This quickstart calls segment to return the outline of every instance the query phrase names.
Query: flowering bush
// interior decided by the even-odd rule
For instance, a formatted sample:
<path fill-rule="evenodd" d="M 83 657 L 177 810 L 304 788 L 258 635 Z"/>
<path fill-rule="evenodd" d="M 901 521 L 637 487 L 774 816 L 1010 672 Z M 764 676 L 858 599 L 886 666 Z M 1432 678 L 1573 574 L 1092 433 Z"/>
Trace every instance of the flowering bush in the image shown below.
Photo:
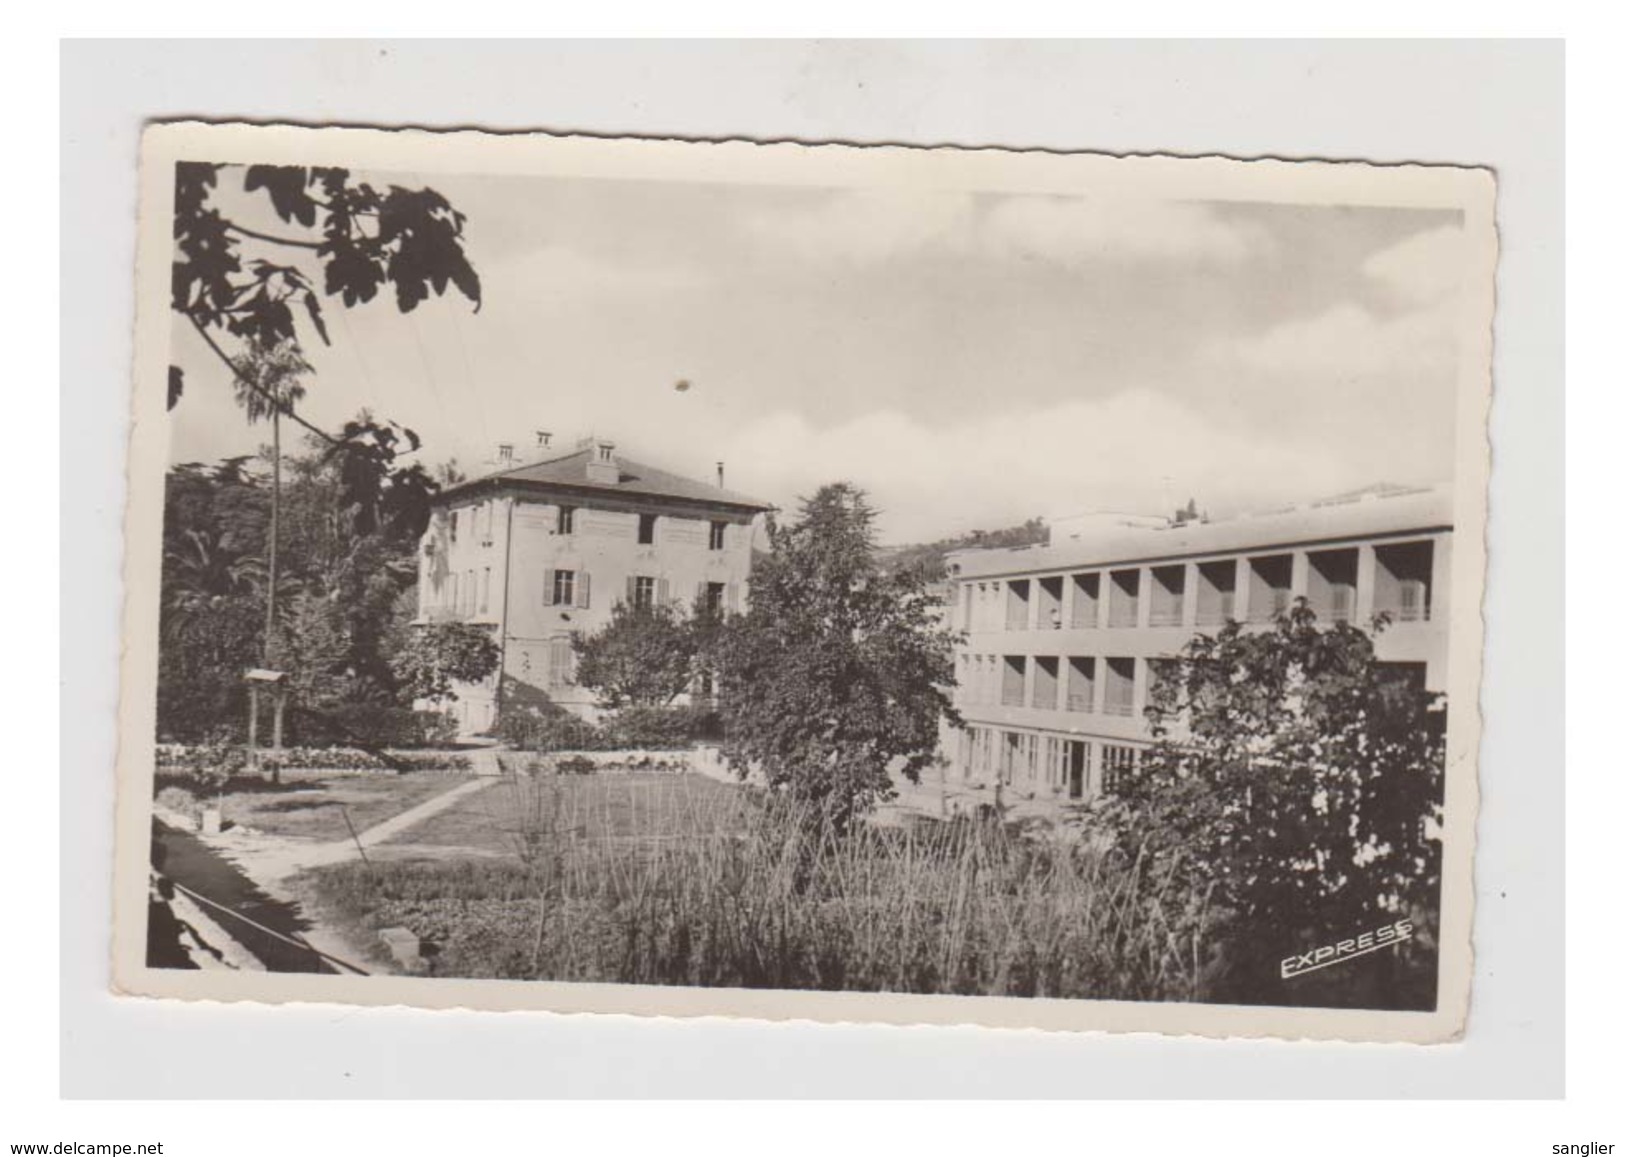
<path fill-rule="evenodd" d="M 296 747 L 259 751 L 257 762 L 260 769 L 280 771 L 449 771 L 466 772 L 472 770 L 472 762 L 466 755 L 434 751 L 385 751 L 382 757 L 359 749 L 335 746 L 326 748 Z M 246 749 L 239 745 L 212 744 L 206 745 L 159 744 L 156 751 L 159 772 L 179 773 L 206 783 L 218 779 L 220 785 L 243 773 L 247 767 Z"/>

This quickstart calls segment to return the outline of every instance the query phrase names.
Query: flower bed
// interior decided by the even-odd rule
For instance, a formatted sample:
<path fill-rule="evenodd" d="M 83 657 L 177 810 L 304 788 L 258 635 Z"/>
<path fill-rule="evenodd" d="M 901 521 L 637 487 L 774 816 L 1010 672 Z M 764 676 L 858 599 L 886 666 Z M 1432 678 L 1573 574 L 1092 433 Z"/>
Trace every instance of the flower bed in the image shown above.
<path fill-rule="evenodd" d="M 324 748 L 287 748 L 259 751 L 257 761 L 259 769 L 297 777 L 302 773 L 318 773 L 324 776 L 339 774 L 395 774 L 398 770 L 467 773 L 473 770 L 472 760 L 465 754 L 442 751 L 386 751 L 389 762 L 361 749 L 335 746 Z M 221 749 L 194 745 L 160 744 L 156 746 L 156 767 L 160 773 L 189 773 L 205 762 L 211 762 Z M 230 773 L 239 771 L 244 761 L 243 749 L 234 747 L 222 760 Z"/>

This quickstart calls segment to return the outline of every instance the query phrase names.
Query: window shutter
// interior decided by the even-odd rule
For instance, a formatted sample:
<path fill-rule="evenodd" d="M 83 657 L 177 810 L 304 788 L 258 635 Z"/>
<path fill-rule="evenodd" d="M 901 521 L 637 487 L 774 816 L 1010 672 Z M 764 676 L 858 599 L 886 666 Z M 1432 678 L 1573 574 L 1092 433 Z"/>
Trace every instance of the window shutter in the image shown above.
<path fill-rule="evenodd" d="M 694 598 L 692 608 L 696 613 L 706 608 L 706 598 L 707 586 L 706 581 L 702 580 L 696 583 Z"/>
<path fill-rule="evenodd" d="M 739 584 L 736 582 L 728 582 L 726 588 L 726 603 L 727 609 L 731 612 L 737 612 L 739 609 Z"/>
<path fill-rule="evenodd" d="M 543 606 L 554 606 L 555 582 L 556 571 L 550 568 L 543 571 Z"/>
<path fill-rule="evenodd" d="M 633 575 L 628 575 L 626 581 L 626 603 L 629 608 L 636 606 L 636 592 L 637 576 Z"/>
<path fill-rule="evenodd" d="M 578 571 L 576 577 L 575 597 L 576 596 L 576 607 L 583 609 L 590 608 L 590 576 L 588 572 Z"/>
<path fill-rule="evenodd" d="M 664 606 L 670 602 L 670 582 L 665 578 L 660 578 L 657 582 L 656 602 Z"/>

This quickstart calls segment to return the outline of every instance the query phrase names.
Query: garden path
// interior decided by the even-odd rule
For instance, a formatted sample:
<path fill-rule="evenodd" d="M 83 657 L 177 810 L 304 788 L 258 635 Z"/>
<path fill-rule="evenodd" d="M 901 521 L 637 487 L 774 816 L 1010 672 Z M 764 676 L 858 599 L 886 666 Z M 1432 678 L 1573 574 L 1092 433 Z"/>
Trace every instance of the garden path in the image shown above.
<path fill-rule="evenodd" d="M 461 783 L 359 833 L 357 838 L 318 842 L 244 833 L 227 832 L 209 839 L 209 843 L 236 861 L 249 876 L 263 885 L 272 885 L 304 870 L 341 862 L 358 857 L 364 849 L 383 843 L 452 806 L 463 798 L 499 781 L 489 777 L 478 777 Z"/>

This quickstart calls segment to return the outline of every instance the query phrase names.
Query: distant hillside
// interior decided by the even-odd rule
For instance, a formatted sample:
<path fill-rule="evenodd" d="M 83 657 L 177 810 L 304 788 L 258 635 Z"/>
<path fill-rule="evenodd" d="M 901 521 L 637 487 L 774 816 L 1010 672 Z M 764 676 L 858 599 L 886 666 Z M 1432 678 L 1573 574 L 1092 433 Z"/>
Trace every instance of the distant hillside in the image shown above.
<path fill-rule="evenodd" d="M 882 547 L 879 552 L 885 565 L 899 568 L 914 565 L 926 565 L 932 575 L 940 575 L 947 552 L 969 548 L 1000 548 L 1046 544 L 1049 538 L 1049 527 L 1040 516 L 1019 525 L 988 531 L 973 531 L 963 535 L 927 543 Z"/>

